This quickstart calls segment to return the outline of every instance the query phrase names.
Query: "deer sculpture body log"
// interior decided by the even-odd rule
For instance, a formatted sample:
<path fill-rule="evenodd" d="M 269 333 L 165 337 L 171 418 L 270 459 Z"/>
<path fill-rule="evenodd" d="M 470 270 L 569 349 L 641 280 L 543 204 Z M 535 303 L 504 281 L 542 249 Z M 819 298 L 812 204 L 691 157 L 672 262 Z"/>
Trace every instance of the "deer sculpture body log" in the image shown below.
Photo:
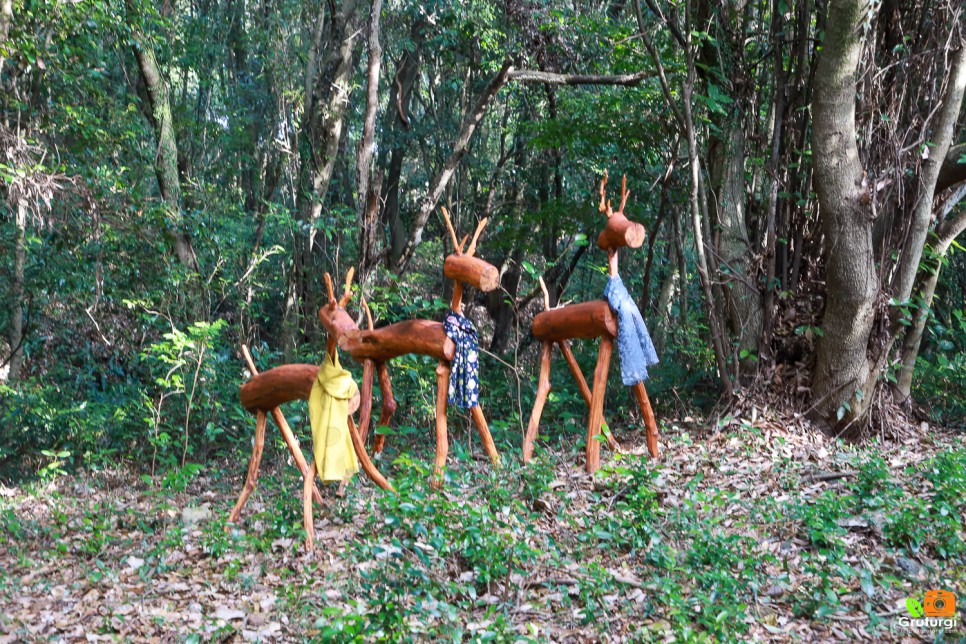
<path fill-rule="evenodd" d="M 427 320 L 409 320 L 374 329 L 368 309 L 369 329 L 358 329 L 333 300 L 319 312 L 321 322 L 328 332 L 330 347 L 333 343 L 363 365 L 359 430 L 361 438 L 365 441 L 371 421 L 373 385 L 377 375 L 382 398 L 382 408 L 378 426 L 387 426 L 397 407 L 392 390 L 387 364 L 393 359 L 406 354 L 426 355 L 437 360 L 437 389 L 435 426 L 436 438 L 436 454 L 433 485 L 441 486 L 448 453 L 447 410 L 450 373 L 457 345 L 446 335 L 442 322 Z M 487 223 L 486 219 L 481 221 L 466 252 L 462 250 L 467 238 L 459 243 L 447 211 L 443 209 L 444 216 L 455 250 L 444 262 L 444 275 L 455 282 L 450 308 L 458 315 L 462 311 L 463 285 L 470 285 L 487 293 L 499 285 L 499 272 L 496 267 L 474 256 L 478 239 Z M 478 404 L 470 408 L 471 416 L 481 438 L 483 446 L 494 465 L 499 464 L 499 457 L 486 420 Z M 379 434 L 374 439 L 373 452 L 379 454 L 385 446 L 385 435 Z"/>
<path fill-rule="evenodd" d="M 607 378 L 615 340 L 618 332 L 617 319 L 606 300 L 578 303 L 551 310 L 549 296 L 541 277 L 545 310 L 534 317 L 532 328 L 533 336 L 542 343 L 541 364 L 536 397 L 523 442 L 523 462 L 527 463 L 531 460 L 543 408 L 550 390 L 550 372 L 553 346 L 557 346 L 561 351 L 589 409 L 585 467 L 588 473 L 594 473 L 600 466 L 600 441 L 596 438 L 603 433 L 612 450 L 619 447 L 610 431 L 605 431 L 603 408 Z M 618 276 L 618 250 L 624 247 L 638 248 L 643 244 L 645 233 L 644 227 L 627 219 L 623 212 L 629 194 L 626 189 L 626 176 L 622 185 L 622 197 L 619 210 L 615 213 L 605 195 L 606 173 L 600 185 L 600 211 L 607 215 L 607 223 L 598 238 L 598 246 L 608 253 L 610 276 Z M 571 339 L 598 339 L 600 343 L 592 390 L 588 385 L 570 347 Z M 655 418 L 643 382 L 638 382 L 630 387 L 641 410 L 647 433 L 647 448 L 652 457 L 658 457 L 658 434 Z"/>

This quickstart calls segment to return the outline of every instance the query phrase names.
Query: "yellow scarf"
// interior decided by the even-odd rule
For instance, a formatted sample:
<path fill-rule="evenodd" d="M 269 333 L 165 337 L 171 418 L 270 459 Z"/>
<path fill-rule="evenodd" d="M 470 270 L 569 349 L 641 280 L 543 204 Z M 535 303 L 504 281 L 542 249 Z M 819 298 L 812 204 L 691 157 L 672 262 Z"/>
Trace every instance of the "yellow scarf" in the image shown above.
<path fill-rule="evenodd" d="M 337 356 L 328 355 L 320 368 L 309 398 L 309 405 L 315 460 L 319 477 L 323 481 L 341 481 L 360 470 L 348 428 L 349 401 L 359 390 L 350 373 L 341 367 Z"/>

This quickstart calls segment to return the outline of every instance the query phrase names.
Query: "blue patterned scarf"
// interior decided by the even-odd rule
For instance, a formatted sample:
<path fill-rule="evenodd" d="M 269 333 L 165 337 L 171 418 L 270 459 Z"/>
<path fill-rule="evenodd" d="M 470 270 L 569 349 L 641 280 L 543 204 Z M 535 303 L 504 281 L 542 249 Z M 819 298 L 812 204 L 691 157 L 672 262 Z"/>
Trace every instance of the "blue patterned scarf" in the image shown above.
<path fill-rule="evenodd" d="M 639 309 L 618 275 L 610 278 L 603 294 L 618 317 L 618 334 L 617 341 L 620 358 L 623 385 L 631 386 L 648 378 L 647 367 L 659 363 L 655 349 Z"/>
<path fill-rule="evenodd" d="M 456 345 L 454 357 L 451 363 L 451 370 L 448 394 L 448 402 L 464 409 L 474 408 L 478 403 L 479 388 L 478 335 L 474 326 L 469 319 L 451 310 L 447 315 L 443 323 L 445 333 Z"/>

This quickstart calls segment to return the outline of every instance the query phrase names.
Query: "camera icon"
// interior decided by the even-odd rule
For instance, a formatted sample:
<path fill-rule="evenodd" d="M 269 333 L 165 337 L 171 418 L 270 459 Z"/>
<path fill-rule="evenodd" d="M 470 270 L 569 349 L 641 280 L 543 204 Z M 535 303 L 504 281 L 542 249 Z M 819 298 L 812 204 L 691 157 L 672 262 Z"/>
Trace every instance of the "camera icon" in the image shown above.
<path fill-rule="evenodd" d="M 923 605 L 925 616 L 930 617 L 955 617 L 956 603 L 955 595 L 949 591 L 938 589 L 926 591 Z"/>

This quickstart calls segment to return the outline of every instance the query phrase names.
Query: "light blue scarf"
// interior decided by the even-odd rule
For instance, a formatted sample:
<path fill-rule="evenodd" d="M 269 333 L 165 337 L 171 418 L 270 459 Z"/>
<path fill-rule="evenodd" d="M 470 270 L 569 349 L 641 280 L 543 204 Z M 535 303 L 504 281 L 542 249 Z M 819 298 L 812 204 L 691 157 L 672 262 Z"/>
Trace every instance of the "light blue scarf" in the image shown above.
<path fill-rule="evenodd" d="M 659 363 L 655 349 L 639 309 L 618 275 L 609 279 L 603 294 L 618 317 L 618 333 L 617 342 L 620 359 L 623 385 L 631 386 L 648 378 L 647 367 Z"/>

